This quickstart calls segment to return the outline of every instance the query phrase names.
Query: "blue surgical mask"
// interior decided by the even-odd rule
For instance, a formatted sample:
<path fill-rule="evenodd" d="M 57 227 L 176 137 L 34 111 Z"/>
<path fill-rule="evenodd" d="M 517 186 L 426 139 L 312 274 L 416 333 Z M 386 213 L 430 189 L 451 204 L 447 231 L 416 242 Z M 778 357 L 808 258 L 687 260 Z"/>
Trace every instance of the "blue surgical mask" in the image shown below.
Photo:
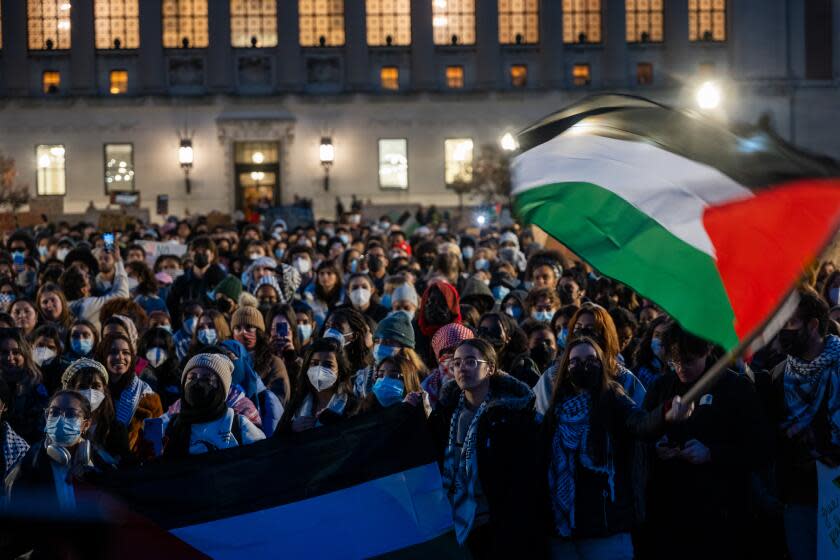
<path fill-rule="evenodd" d="M 467 260 L 471 259 L 474 255 L 474 248 L 471 246 L 466 246 L 462 248 L 462 253 L 463 257 Z"/>
<path fill-rule="evenodd" d="M 312 333 L 313 328 L 311 324 L 298 324 L 297 327 L 298 334 L 302 343 L 309 339 Z"/>
<path fill-rule="evenodd" d="M 653 353 L 659 360 L 663 359 L 664 353 L 664 349 L 661 338 L 652 338 L 650 346 Z"/>
<path fill-rule="evenodd" d="M 565 349 L 566 344 L 568 336 L 568 328 L 563 326 L 557 336 L 558 349 Z"/>
<path fill-rule="evenodd" d="M 342 347 L 346 346 L 348 344 L 343 333 L 337 329 L 333 328 L 328 328 L 325 332 L 323 336 L 325 338 L 332 338 L 338 341 Z"/>
<path fill-rule="evenodd" d="M 380 404 L 384 407 L 388 407 L 398 403 L 403 399 L 405 391 L 404 383 L 399 379 L 385 378 L 379 378 L 374 384 L 372 390 Z"/>
<path fill-rule="evenodd" d="M 170 333 L 172 333 L 172 326 L 169 324 L 161 324 L 163 325 L 158 325 L 158 328 L 160 328 Z"/>
<path fill-rule="evenodd" d="M 88 356 L 91 352 L 93 348 L 93 339 L 71 338 L 71 349 L 77 354 L 83 356 Z"/>
<path fill-rule="evenodd" d="M 381 305 L 385 307 L 386 309 L 390 309 L 392 304 L 392 297 L 390 293 L 385 293 L 382 297 L 380 301 Z"/>
<path fill-rule="evenodd" d="M 339 237 L 344 245 L 346 246 L 347 245 L 350 243 L 350 239 L 349 235 L 345 234 L 340 234 Z"/>
<path fill-rule="evenodd" d="M 46 257 L 49 251 L 49 250 L 48 246 L 39 246 L 38 249 L 39 254 L 42 258 Z"/>
<path fill-rule="evenodd" d="M 198 341 L 205 345 L 212 345 L 216 343 L 217 339 L 217 333 L 215 329 L 206 328 L 204 329 L 200 329 L 197 333 L 197 337 Z"/>
<path fill-rule="evenodd" d="M 553 312 L 548 310 L 540 311 L 534 310 L 532 313 L 532 318 L 537 321 L 541 322 L 546 323 L 550 322 L 554 314 Z"/>
<path fill-rule="evenodd" d="M 350 263 L 350 271 L 353 275 L 354 274 L 358 271 L 358 261 L 357 259 L 353 259 Z"/>
<path fill-rule="evenodd" d="M 285 253 L 285 248 L 279 248 L 275 249 L 274 253 L 277 259 L 281 259 L 284 257 Z"/>
<path fill-rule="evenodd" d="M 490 264 L 488 260 L 483 258 L 479 258 L 474 261 L 474 267 L 476 271 L 481 270 L 489 270 Z"/>
<path fill-rule="evenodd" d="M 75 444 L 81 436 L 81 427 L 83 419 L 81 417 L 72 419 L 68 419 L 60 416 L 61 417 L 51 417 L 46 420 L 45 432 L 49 437 L 53 444 L 63 447 L 69 447 Z"/>
<path fill-rule="evenodd" d="M 184 319 L 183 326 L 183 330 L 190 335 L 194 333 L 197 323 L 197 319 L 195 316 L 191 316 L 185 320 Z"/>
<path fill-rule="evenodd" d="M 373 352 L 374 359 L 377 364 L 386 358 L 395 355 L 399 350 L 400 348 L 378 343 L 374 345 Z"/>
<path fill-rule="evenodd" d="M 518 321 L 519 321 L 522 315 L 522 308 L 517 305 L 510 305 L 506 306 L 504 310 L 506 314 Z"/>
<path fill-rule="evenodd" d="M 503 285 L 498 285 L 490 289 L 496 301 L 501 301 L 504 297 L 510 293 L 510 289 Z"/>

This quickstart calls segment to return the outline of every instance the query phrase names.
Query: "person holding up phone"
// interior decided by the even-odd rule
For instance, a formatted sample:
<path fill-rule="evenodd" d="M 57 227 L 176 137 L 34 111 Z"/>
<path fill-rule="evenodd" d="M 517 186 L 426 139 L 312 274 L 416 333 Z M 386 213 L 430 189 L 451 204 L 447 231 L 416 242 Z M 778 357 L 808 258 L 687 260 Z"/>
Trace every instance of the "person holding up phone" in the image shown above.
<path fill-rule="evenodd" d="M 78 267 L 72 266 L 65 271 L 60 278 L 59 283 L 69 303 L 70 310 L 76 318 L 90 321 L 98 330 L 100 312 L 105 303 L 114 298 L 128 298 L 130 295 L 128 279 L 119 251 L 115 250 L 106 257 L 99 255 L 99 265 L 101 271 L 104 263 L 106 268 L 111 265 L 113 269 L 112 285 L 108 291 L 100 295 L 95 295 L 90 279 L 86 273 Z"/>
<path fill-rule="evenodd" d="M 112 288 L 114 284 L 116 273 L 116 261 L 115 254 L 119 255 L 119 251 L 115 243 L 115 234 L 112 232 L 103 234 L 104 247 L 97 253 L 97 260 L 99 268 L 99 272 L 95 278 L 94 291 L 94 295 L 100 296 L 109 292 Z"/>

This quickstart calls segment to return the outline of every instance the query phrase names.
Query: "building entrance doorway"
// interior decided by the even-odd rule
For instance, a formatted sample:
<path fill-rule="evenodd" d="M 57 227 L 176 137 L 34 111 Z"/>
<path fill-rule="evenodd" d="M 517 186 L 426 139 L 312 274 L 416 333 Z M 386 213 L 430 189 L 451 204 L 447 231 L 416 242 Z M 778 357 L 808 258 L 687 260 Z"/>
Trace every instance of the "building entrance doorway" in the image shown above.
<path fill-rule="evenodd" d="M 279 205 L 280 199 L 279 146 L 277 142 L 236 142 L 234 146 L 234 165 L 236 209 L 243 211 L 246 215 L 264 209 Z"/>

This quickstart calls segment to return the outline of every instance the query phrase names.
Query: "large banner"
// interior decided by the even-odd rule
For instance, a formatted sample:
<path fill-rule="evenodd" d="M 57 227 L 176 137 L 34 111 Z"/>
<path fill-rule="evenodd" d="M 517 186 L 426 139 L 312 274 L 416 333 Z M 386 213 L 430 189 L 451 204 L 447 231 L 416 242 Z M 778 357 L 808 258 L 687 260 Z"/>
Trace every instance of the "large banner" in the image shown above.
<path fill-rule="evenodd" d="M 121 501 L 128 510 L 152 522 L 178 539 L 176 549 L 188 544 L 195 554 L 178 551 L 178 557 L 245 558 L 364 558 L 376 556 L 430 558 L 460 558 L 464 554 L 453 538 L 451 510 L 443 489 L 432 443 L 422 411 L 407 406 L 398 406 L 306 432 L 273 438 L 250 446 L 169 462 L 163 461 L 134 470 L 119 472 L 97 484 Z M 170 556 L 165 538 L 156 547 L 156 558 Z"/>
<path fill-rule="evenodd" d="M 817 461 L 818 477 L 819 499 L 817 514 L 817 560 L 835 560 L 840 558 L 840 467 L 831 468 Z"/>

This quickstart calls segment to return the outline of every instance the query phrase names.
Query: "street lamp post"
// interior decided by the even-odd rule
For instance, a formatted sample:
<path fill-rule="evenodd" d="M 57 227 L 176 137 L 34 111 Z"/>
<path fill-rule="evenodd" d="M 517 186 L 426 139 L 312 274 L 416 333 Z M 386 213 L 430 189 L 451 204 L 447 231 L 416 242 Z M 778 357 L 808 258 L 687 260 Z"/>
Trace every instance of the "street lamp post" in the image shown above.
<path fill-rule="evenodd" d="M 322 137 L 320 142 L 319 153 L 320 162 L 324 169 L 324 177 L 323 184 L 325 192 L 329 191 L 329 173 L 335 157 L 335 149 L 331 137 Z"/>
<path fill-rule="evenodd" d="M 191 139 L 186 138 L 181 140 L 178 154 L 179 158 L 179 162 L 185 174 L 185 185 L 187 194 L 191 194 L 191 182 L 189 177 L 189 173 L 193 165 L 194 157 Z"/>

